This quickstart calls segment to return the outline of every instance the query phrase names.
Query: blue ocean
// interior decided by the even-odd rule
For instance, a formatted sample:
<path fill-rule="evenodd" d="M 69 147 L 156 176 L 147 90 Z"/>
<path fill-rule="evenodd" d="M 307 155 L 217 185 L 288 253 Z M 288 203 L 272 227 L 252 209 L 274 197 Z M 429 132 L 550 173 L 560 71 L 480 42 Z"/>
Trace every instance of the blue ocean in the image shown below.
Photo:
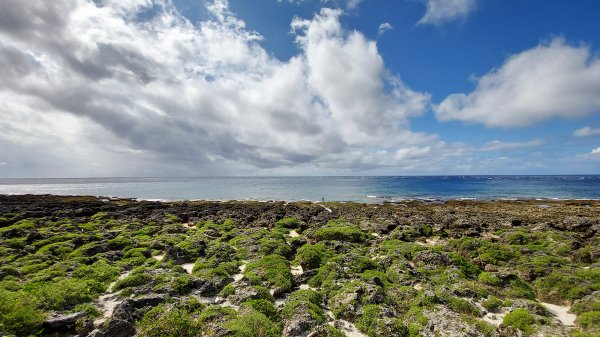
<path fill-rule="evenodd" d="M 600 175 L 571 176 L 399 176 L 315 177 L 212 177 L 190 178 L 80 178 L 58 179 L 0 179 L 0 194 L 32 194 L 87 195 L 132 198 L 151 200 L 274 200 L 297 201 L 301 200 L 320 201 L 349 201 L 371 203 L 392 202 L 412 199 L 429 201 L 455 199 L 497 200 L 502 199 L 600 199 Z"/>

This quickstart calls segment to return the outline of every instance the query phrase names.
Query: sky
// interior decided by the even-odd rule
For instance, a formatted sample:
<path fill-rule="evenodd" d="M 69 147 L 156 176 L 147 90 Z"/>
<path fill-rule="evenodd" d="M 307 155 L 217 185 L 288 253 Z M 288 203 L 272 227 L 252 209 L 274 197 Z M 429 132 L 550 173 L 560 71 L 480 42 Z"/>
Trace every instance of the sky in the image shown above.
<path fill-rule="evenodd" d="M 32 0 L 4 0 L 0 2 L 0 177 L 220 176 L 361 175 L 574 174 L 600 174 L 600 3 L 596 0 L 391 0 Z"/>

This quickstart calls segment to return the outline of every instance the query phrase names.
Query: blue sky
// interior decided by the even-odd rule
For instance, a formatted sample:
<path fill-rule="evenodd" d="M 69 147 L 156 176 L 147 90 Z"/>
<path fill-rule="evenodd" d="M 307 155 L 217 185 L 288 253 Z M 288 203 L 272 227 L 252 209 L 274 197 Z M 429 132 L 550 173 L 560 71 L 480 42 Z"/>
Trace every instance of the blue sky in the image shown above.
<path fill-rule="evenodd" d="M 0 148 L 0 177 L 271 175 L 536 174 L 595 174 L 600 172 L 600 5 L 598 1 L 382 0 L 126 0 L 62 0 L 47 4 L 8 0 L 0 5 L 0 66 L 6 70 L 0 71 Z"/>

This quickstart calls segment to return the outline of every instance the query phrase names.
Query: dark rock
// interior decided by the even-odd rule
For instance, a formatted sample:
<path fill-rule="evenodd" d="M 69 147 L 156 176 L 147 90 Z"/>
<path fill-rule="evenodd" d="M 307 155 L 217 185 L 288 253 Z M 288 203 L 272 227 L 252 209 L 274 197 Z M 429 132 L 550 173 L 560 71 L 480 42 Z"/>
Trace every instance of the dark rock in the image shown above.
<path fill-rule="evenodd" d="M 134 324 L 130 322 L 124 320 L 112 318 L 102 329 L 93 331 L 86 337 L 131 337 L 135 335 L 137 331 Z"/>
<path fill-rule="evenodd" d="M 69 314 L 57 314 L 51 315 L 43 322 L 42 326 L 46 332 L 66 331 L 70 331 L 74 330 L 76 321 L 80 318 L 86 317 L 86 312 L 76 312 Z"/>
<path fill-rule="evenodd" d="M 295 307 L 295 312 L 293 316 L 288 319 L 284 319 L 284 326 L 283 330 L 282 337 L 304 337 L 308 336 L 311 330 L 321 324 L 316 318 L 311 315 L 311 310 L 310 306 L 308 302 L 304 302 Z"/>
<path fill-rule="evenodd" d="M 166 298 L 167 297 L 163 294 L 147 294 L 149 295 L 144 295 L 136 298 L 132 300 L 132 306 L 137 309 L 149 306 L 153 307 L 165 302 Z"/>
<path fill-rule="evenodd" d="M 427 250 L 425 251 L 420 251 L 415 255 L 413 260 L 416 262 L 420 262 L 426 265 L 425 268 L 432 266 L 444 266 L 449 265 L 451 261 L 448 254 L 442 252 L 438 252 Z"/>

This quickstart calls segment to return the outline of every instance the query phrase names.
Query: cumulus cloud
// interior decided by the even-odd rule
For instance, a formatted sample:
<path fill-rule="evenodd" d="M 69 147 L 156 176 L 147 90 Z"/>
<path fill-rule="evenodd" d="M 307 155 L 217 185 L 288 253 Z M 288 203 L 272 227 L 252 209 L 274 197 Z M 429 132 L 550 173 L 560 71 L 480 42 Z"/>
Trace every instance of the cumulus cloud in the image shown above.
<path fill-rule="evenodd" d="M 435 107 L 437 118 L 442 121 L 457 120 L 484 124 L 490 127 L 522 127 L 555 117 L 567 118 L 571 119 L 583 117 L 600 109 L 600 59 L 592 55 L 588 46 L 570 46 L 562 39 L 555 39 L 550 42 L 510 57 L 500 68 L 491 71 L 479 79 L 475 90 L 468 94 L 452 94 Z"/>
<path fill-rule="evenodd" d="M 593 155 L 600 155 L 600 147 L 598 147 L 596 148 L 591 151 L 592 156 Z"/>
<path fill-rule="evenodd" d="M 600 135 L 600 128 L 592 128 L 588 126 L 587 126 L 577 130 L 573 133 L 574 138 L 575 137 L 587 137 L 596 136 Z"/>
<path fill-rule="evenodd" d="M 540 145 L 544 142 L 538 139 L 539 140 L 533 140 L 525 142 L 505 142 L 496 140 L 486 143 L 482 149 L 484 151 L 503 151 L 519 149 L 526 148 L 535 147 Z"/>
<path fill-rule="evenodd" d="M 423 157 L 441 152 L 446 145 L 434 135 L 410 132 L 408 120 L 423 113 L 429 103 L 429 95 L 412 90 L 387 70 L 375 43 L 357 31 L 347 32 L 340 23 L 341 10 L 325 9 L 310 19 L 295 19 L 291 24 L 300 53 L 283 63 L 261 47 L 259 34 L 247 29 L 244 22 L 231 13 L 226 0 L 216 0 L 207 4 L 209 17 L 195 26 L 179 14 L 170 1 L 148 0 L 63 0 L 29 3 L 18 0 L 4 0 L 0 5 L 0 146 L 5 150 L 1 175 L 190 175 L 246 173 L 291 168 L 324 170 L 377 168 L 388 166 L 414 168 L 424 164 Z"/>
<path fill-rule="evenodd" d="M 379 36 L 383 35 L 386 31 L 393 29 L 393 27 L 390 23 L 386 22 L 385 22 L 381 24 L 380 24 L 378 28 L 378 34 Z"/>
<path fill-rule="evenodd" d="M 423 0 L 426 4 L 426 12 L 423 17 L 419 20 L 418 24 L 429 24 L 440 25 L 452 21 L 466 18 L 471 13 L 476 9 L 476 0 Z"/>
<path fill-rule="evenodd" d="M 336 6 L 340 7 L 345 6 L 346 9 L 352 10 L 358 7 L 358 5 L 364 0 L 320 0 L 321 3 L 327 5 L 332 6 Z M 289 3 L 294 4 L 300 4 L 311 0 L 288 0 Z M 283 0 L 278 0 L 279 3 Z"/>

